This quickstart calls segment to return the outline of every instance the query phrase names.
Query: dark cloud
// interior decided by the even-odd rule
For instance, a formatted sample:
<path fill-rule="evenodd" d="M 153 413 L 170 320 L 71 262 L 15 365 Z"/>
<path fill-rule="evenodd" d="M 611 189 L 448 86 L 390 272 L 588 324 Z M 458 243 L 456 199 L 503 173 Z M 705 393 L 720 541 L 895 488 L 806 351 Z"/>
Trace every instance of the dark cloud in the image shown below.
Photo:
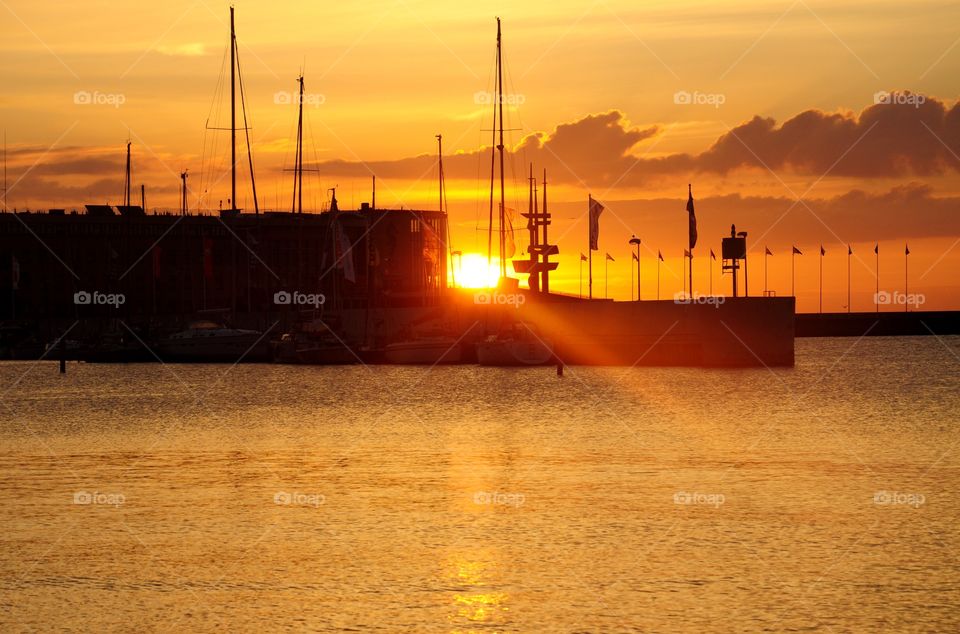
<path fill-rule="evenodd" d="M 857 116 L 808 110 L 788 120 L 778 127 L 773 119 L 756 117 L 725 134 L 708 150 L 697 157 L 697 167 L 702 171 L 724 173 L 742 167 L 768 167 L 774 170 L 784 169 L 803 174 L 819 175 L 827 173 L 838 176 L 863 177 L 929 176 L 960 169 L 960 105 L 955 104 L 949 109 L 940 100 L 929 98 L 922 103 L 881 103 L 870 106 Z"/>

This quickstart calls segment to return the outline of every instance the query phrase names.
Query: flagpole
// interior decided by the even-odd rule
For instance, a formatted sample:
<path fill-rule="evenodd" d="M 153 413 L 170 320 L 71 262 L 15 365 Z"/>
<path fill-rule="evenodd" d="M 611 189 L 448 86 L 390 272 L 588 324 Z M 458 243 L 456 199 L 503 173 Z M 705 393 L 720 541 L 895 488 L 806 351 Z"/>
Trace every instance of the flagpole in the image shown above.
<path fill-rule="evenodd" d="M 907 244 L 905 247 L 905 296 L 904 298 L 905 312 L 909 312 L 909 282 L 908 269 L 909 249 Z"/>
<path fill-rule="evenodd" d="M 879 314 L 879 247 L 877 242 L 875 245 L 875 270 L 876 290 L 874 300 L 876 311 Z"/>
<path fill-rule="evenodd" d="M 822 285 L 823 277 L 823 257 L 824 255 L 822 245 L 821 246 L 820 256 L 819 277 L 819 311 L 822 315 L 822 301 L 823 289 Z"/>
<path fill-rule="evenodd" d="M 848 305 L 847 303 L 848 313 L 852 312 L 851 287 L 851 262 L 852 250 L 848 244 Z"/>
<path fill-rule="evenodd" d="M 634 291 L 633 287 L 634 279 L 634 275 L 632 265 L 631 267 L 631 301 L 634 301 Z"/>
<path fill-rule="evenodd" d="M 769 251 L 765 245 L 764 275 L 764 297 L 768 296 L 768 284 L 767 282 L 768 278 L 767 273 L 768 263 Z"/>
<path fill-rule="evenodd" d="M 712 258 L 710 258 L 708 263 L 709 265 L 709 292 L 711 296 L 713 296 L 712 285 Z"/>
<path fill-rule="evenodd" d="M 588 299 L 592 299 L 592 252 L 593 248 L 590 239 L 592 238 L 591 229 L 592 218 L 588 218 L 588 259 L 589 257 L 588 266 Z M 592 214 L 592 195 L 588 195 L 588 215 Z"/>
<path fill-rule="evenodd" d="M 689 274 L 689 295 L 692 299 L 693 296 L 692 281 L 692 267 L 693 251 L 692 246 L 689 252 L 689 266 L 688 270 Z"/>
<path fill-rule="evenodd" d="M 582 300 L 582 261 L 583 263 L 582 257 L 579 262 L 579 296 Z"/>
<path fill-rule="evenodd" d="M 795 294 L 795 254 L 796 256 L 795 250 L 792 250 L 791 265 L 791 296 L 796 297 Z"/>
<path fill-rule="evenodd" d="M 657 300 L 661 299 L 660 298 L 660 259 L 658 251 L 657 266 Z"/>

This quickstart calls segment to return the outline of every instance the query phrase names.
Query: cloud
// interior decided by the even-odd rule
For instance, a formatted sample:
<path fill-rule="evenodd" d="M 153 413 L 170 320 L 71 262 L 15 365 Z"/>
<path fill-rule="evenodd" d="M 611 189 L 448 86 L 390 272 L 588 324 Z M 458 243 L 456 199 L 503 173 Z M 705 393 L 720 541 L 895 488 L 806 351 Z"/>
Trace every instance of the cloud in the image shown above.
<path fill-rule="evenodd" d="M 960 169 L 960 104 L 955 103 L 949 110 L 944 102 L 926 97 L 922 103 L 878 103 L 867 108 L 857 116 L 851 113 L 826 113 L 815 110 L 804 111 L 778 126 L 774 120 L 757 116 L 720 137 L 712 147 L 697 157 L 696 164 L 700 171 L 724 174 L 741 167 L 758 167 L 819 176 L 828 173 L 838 176 L 874 178 L 936 175 Z"/>
<path fill-rule="evenodd" d="M 559 125 L 551 132 L 537 132 L 527 135 L 510 151 L 525 166 L 532 161 L 537 171 L 545 167 L 553 180 L 590 187 L 641 186 L 662 178 L 679 177 L 684 181 L 696 174 L 724 176 L 748 168 L 817 176 L 827 175 L 856 178 L 905 178 L 940 175 L 960 170 L 960 102 L 952 104 L 927 96 L 919 103 L 879 103 L 869 106 L 858 115 L 850 112 L 830 113 L 814 110 L 804 111 L 778 125 L 774 119 L 757 116 L 734 127 L 699 154 L 680 153 L 657 157 L 646 157 L 636 151 L 637 144 L 663 133 L 661 126 L 633 127 L 618 109 L 587 116 L 576 121 Z M 320 172 L 331 175 L 360 176 L 373 172 L 388 178 L 420 178 L 437 160 L 430 154 L 398 160 L 367 162 L 330 161 L 319 164 Z M 473 179 L 491 150 L 486 148 L 445 157 L 445 167 L 448 177 Z"/>

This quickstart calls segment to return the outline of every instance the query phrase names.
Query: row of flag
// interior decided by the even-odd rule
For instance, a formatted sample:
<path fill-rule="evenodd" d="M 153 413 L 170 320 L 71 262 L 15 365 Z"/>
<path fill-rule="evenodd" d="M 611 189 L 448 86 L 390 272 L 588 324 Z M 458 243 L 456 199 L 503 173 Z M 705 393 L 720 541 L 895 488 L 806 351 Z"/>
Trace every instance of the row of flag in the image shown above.
<path fill-rule="evenodd" d="M 802 251 L 797 246 L 792 246 L 792 255 L 803 255 Z M 765 256 L 773 256 L 774 254 L 769 248 L 765 246 Z M 820 256 L 826 256 L 826 249 L 820 244 Z M 879 244 L 875 243 L 874 253 L 878 255 L 879 253 Z M 910 252 L 908 244 L 905 244 L 905 255 L 909 255 Z M 848 244 L 848 255 L 853 255 L 852 247 Z M 711 251 L 711 257 L 715 258 L 712 249 Z M 690 255 L 686 252 L 685 250 L 685 255 Z"/>

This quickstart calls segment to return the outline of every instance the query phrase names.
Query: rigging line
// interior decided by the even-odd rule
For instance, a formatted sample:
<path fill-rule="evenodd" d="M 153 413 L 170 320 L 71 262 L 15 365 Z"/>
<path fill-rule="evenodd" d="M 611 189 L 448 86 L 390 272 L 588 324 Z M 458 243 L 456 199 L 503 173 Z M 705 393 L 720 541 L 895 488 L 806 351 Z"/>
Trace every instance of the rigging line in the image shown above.
<path fill-rule="evenodd" d="M 239 53 L 237 50 L 236 55 L 237 69 L 239 80 L 240 92 L 246 142 L 252 191 L 254 201 L 255 213 L 259 215 L 259 202 L 257 196 L 252 151 L 249 138 L 249 128 L 246 111 L 245 102 L 245 95 L 242 71 L 240 67 Z M 232 208 L 237 209 L 237 201 L 232 201 Z"/>
<path fill-rule="evenodd" d="M 223 105 L 227 57 L 229 48 L 229 42 L 223 52 L 218 80 L 211 101 L 211 105 L 207 117 L 204 133 L 204 154 L 201 165 L 199 186 L 197 190 L 197 205 L 198 213 L 204 202 L 204 198 L 210 193 L 205 191 L 205 184 L 213 180 L 213 174 L 219 170 L 218 159 L 218 136 L 209 124 L 211 116 L 215 116 L 215 127 L 219 127 L 219 118 Z M 210 140 L 210 164 L 207 164 L 206 143 L 209 134 Z"/>
<path fill-rule="evenodd" d="M 475 224 L 475 228 L 480 226 L 479 216 L 480 212 L 480 197 L 479 197 L 481 177 L 481 171 L 484 159 L 483 144 L 483 136 L 484 108 L 480 109 L 481 114 L 478 121 L 479 125 L 478 135 L 477 168 L 477 175 L 475 185 Z M 490 83 L 492 79 L 496 63 L 496 56 L 494 55 L 488 71 L 488 78 L 485 86 L 486 90 L 486 94 L 491 94 L 490 90 Z M 474 248 L 477 248 L 476 240 L 478 240 L 476 234 Z"/>

